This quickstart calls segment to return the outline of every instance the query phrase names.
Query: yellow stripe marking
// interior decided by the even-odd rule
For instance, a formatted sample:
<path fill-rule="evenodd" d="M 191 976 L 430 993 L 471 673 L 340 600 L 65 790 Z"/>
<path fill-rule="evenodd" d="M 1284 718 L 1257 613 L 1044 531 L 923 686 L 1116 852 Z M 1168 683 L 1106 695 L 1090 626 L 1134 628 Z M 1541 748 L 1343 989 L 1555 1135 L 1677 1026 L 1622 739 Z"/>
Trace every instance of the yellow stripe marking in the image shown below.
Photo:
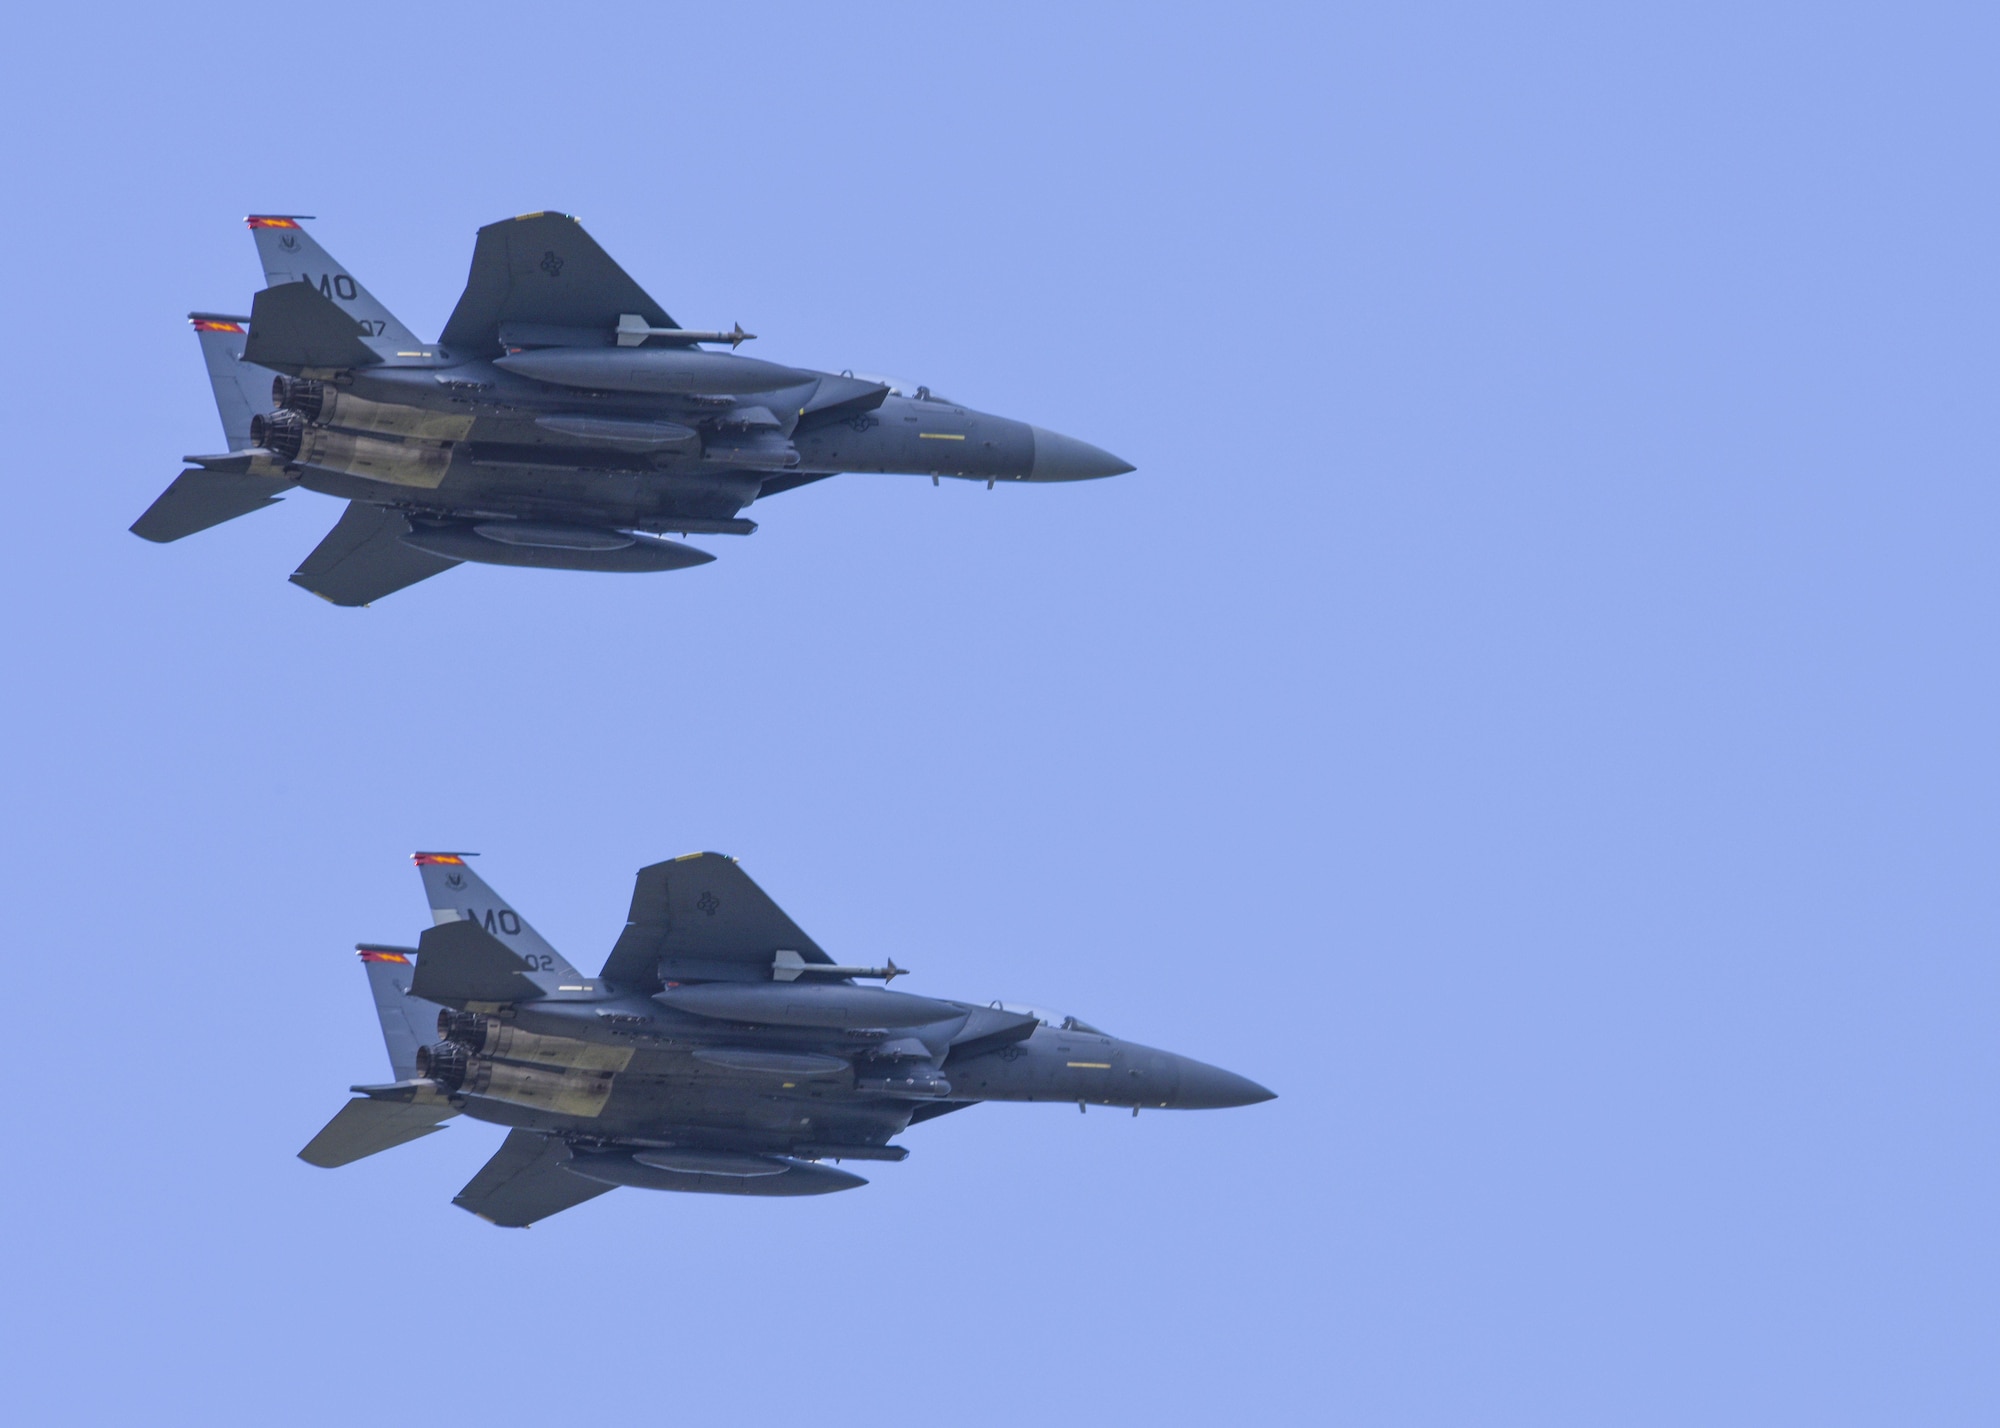
<path fill-rule="evenodd" d="M 966 439 L 964 435 L 960 434 L 936 433 L 919 433 L 921 439 L 935 439 L 961 441 Z"/>
<path fill-rule="evenodd" d="M 1080 1062 L 1073 1061 L 1066 1063 L 1069 1068 L 1090 1069 L 1111 1069 L 1111 1063 Z"/>

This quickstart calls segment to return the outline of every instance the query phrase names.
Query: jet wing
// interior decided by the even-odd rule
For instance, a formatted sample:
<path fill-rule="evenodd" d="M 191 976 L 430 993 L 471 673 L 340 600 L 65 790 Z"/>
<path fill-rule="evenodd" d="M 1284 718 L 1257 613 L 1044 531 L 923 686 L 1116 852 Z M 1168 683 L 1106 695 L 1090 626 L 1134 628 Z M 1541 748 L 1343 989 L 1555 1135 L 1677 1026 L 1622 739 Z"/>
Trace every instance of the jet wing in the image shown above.
<path fill-rule="evenodd" d="M 285 479 L 201 469 L 189 469 L 182 472 L 129 529 L 148 541 L 163 543 L 174 541 L 279 501 L 292 484 Z"/>
<path fill-rule="evenodd" d="M 654 989 L 675 975 L 698 980 L 746 980 L 768 972 L 778 950 L 796 951 L 806 963 L 832 964 L 832 960 L 744 873 L 734 859 L 715 853 L 696 853 L 646 867 L 638 875 L 627 924 L 600 975 L 609 982 Z"/>
<path fill-rule="evenodd" d="M 321 1168 L 336 1168 L 443 1129 L 442 1122 L 459 1113 L 446 1102 L 387 1100 L 361 1096 L 350 1101 L 298 1154 L 300 1159 Z"/>
<path fill-rule="evenodd" d="M 502 321 L 603 331 L 607 339 L 623 314 L 636 314 L 654 328 L 679 326 L 570 216 L 544 211 L 488 225 L 479 229 L 466 289 L 447 324 L 440 343 L 475 356 L 490 356 L 499 345 L 499 327 Z"/>
<path fill-rule="evenodd" d="M 463 563 L 416 549 L 399 538 L 411 529 L 406 518 L 394 509 L 352 501 L 338 523 L 303 562 L 290 581 L 338 606 L 361 606 Z"/>
<path fill-rule="evenodd" d="M 617 1188 L 570 1172 L 562 1167 L 571 1159 L 571 1151 L 560 1139 L 535 1132 L 517 1129 L 510 1131 L 501 1148 L 454 1199 L 453 1203 L 501 1227 L 523 1227 Z"/>

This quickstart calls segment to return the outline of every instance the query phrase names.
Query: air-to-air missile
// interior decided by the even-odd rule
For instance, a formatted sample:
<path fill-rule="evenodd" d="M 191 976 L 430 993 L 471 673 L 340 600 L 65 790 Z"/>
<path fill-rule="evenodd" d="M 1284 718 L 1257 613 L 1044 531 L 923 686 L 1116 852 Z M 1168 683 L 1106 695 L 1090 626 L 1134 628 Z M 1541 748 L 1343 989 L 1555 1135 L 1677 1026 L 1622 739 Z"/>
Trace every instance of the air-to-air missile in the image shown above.
<path fill-rule="evenodd" d="M 416 854 L 435 922 L 414 948 L 364 944 L 357 950 L 368 975 L 396 1080 L 351 1088 L 357 1094 L 299 1154 L 312 1165 L 339 1166 L 433 1132 L 458 1114 L 510 1128 L 503 1146 L 454 1201 L 499 1225 L 522 1226 L 619 1187 L 765 1196 L 811 1195 L 858 1187 L 864 1179 L 827 1161 L 901 1161 L 908 1150 L 892 1141 L 911 1125 L 985 1101 L 1034 1101 L 1154 1109 L 1231 1108 L 1272 1099 L 1262 1086 L 1214 1066 L 1117 1038 L 1083 1021 L 1016 1004 L 923 997 L 886 988 L 904 969 L 836 964 L 727 857 L 696 853 L 641 870 L 626 927 L 597 977 L 572 967 L 453 853 Z"/>
<path fill-rule="evenodd" d="M 714 557 L 664 534 L 750 534 L 756 526 L 741 513 L 756 501 L 843 472 L 910 473 L 997 483 L 1072 481 L 1119 474 L 1133 467 L 1086 442 L 964 406 L 920 386 L 848 371 L 830 372 L 749 357 L 738 350 L 754 333 L 682 328 L 568 216 L 540 212 L 480 229 L 466 289 L 438 342 L 421 342 L 287 215 L 249 219 L 268 281 L 246 316 L 193 313 L 230 449 L 186 459 L 188 467 L 132 527 L 147 540 L 169 542 L 268 505 L 300 487 L 347 500 L 344 516 L 291 580 L 339 605 L 361 605 L 465 561 L 591 571 L 662 571 L 706 563 Z"/>

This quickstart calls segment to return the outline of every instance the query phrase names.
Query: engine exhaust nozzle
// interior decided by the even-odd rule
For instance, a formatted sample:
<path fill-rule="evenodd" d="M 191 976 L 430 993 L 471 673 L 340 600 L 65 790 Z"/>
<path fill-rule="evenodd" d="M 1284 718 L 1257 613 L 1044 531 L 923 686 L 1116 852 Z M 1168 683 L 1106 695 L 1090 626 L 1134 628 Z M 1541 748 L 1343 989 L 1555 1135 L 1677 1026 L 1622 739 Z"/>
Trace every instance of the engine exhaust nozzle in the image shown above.
<path fill-rule="evenodd" d="M 416 1069 L 419 1077 L 436 1081 L 450 1090 L 457 1090 L 464 1084 L 469 1056 L 465 1046 L 457 1042 L 446 1041 L 430 1046 L 420 1047 L 416 1054 Z"/>
<path fill-rule="evenodd" d="M 276 375 L 272 384 L 272 398 L 274 407 L 298 412 L 308 422 L 318 421 L 322 413 L 326 396 L 325 384 L 321 380 Z"/>
<path fill-rule="evenodd" d="M 455 1011 L 447 1008 L 440 1010 L 437 1020 L 437 1031 L 442 1041 L 461 1045 L 470 1054 L 478 1054 L 486 1046 L 491 1019 L 477 1012 Z"/>
<path fill-rule="evenodd" d="M 297 458 L 303 445 L 306 429 L 305 419 L 294 411 L 282 409 L 268 414 L 260 413 L 252 417 L 250 431 L 251 439 L 255 445 L 268 449 L 284 461 L 289 462 Z"/>

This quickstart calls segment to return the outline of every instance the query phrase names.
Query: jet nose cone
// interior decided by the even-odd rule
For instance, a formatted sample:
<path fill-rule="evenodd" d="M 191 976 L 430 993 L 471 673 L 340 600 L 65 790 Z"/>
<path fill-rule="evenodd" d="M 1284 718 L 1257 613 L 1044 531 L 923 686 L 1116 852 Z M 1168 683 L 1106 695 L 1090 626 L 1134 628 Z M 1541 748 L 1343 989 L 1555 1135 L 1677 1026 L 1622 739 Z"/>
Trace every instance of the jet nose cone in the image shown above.
<path fill-rule="evenodd" d="M 1275 1098 L 1275 1093 L 1249 1079 L 1203 1063 L 1182 1060 L 1176 1106 L 1192 1109 L 1227 1108 L 1255 1104 Z"/>
<path fill-rule="evenodd" d="M 1089 444 L 1036 426 L 1032 430 L 1034 457 L 1028 479 L 1032 481 L 1071 481 L 1106 477 L 1130 472 L 1137 468 L 1107 452 Z"/>

